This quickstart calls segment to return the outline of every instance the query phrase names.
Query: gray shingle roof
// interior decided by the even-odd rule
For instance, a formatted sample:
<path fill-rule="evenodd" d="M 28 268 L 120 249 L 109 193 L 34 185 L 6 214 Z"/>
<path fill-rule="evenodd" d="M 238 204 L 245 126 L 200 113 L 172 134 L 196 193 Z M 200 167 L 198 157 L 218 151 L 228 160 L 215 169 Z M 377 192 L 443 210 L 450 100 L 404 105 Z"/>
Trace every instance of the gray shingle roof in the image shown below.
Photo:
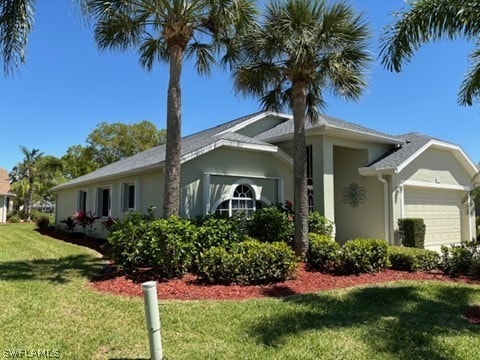
<path fill-rule="evenodd" d="M 319 115 L 317 123 L 307 122 L 306 126 L 306 130 L 324 127 L 327 129 L 335 129 L 342 130 L 363 135 L 371 136 L 384 139 L 390 142 L 397 143 L 402 142 L 399 138 L 388 134 L 364 127 L 360 125 L 349 122 L 336 118 L 324 115 Z M 269 142 L 285 136 L 292 135 L 294 130 L 293 119 L 292 119 L 256 136 L 257 139 Z"/>
<path fill-rule="evenodd" d="M 147 168 L 153 168 L 163 166 L 165 159 L 165 145 L 160 145 L 103 167 L 92 172 L 74 179 L 66 183 L 54 187 L 53 190 L 57 190 L 63 188 L 90 182 L 94 180 L 106 178 L 122 174 L 138 171 Z M 271 145 L 260 140 L 247 137 L 239 134 L 227 133 L 219 135 L 221 133 L 264 112 L 258 112 L 222 124 L 189 136 L 182 138 L 181 155 L 185 156 L 215 142 L 215 140 L 226 140 L 240 142 L 255 145 Z"/>
<path fill-rule="evenodd" d="M 434 139 L 433 138 L 417 133 L 410 133 L 398 136 L 398 138 L 406 141 L 406 143 L 400 147 L 392 149 L 392 151 L 387 153 L 383 156 L 367 166 L 367 167 L 375 170 L 386 169 L 396 169 L 430 141 Z"/>

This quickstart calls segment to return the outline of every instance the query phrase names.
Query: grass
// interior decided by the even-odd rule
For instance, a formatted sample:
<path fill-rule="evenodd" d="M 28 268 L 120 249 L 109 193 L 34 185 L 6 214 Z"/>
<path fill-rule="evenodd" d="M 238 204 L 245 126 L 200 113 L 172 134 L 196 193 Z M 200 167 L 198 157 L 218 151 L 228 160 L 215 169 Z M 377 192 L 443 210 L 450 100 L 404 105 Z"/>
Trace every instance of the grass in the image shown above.
<path fill-rule="evenodd" d="M 480 340 L 480 326 L 469 324 L 462 313 L 466 306 L 480 304 L 480 287 L 461 284 L 448 284 L 432 282 L 400 282 L 389 284 L 293 296 L 284 298 L 236 301 L 160 301 L 162 336 L 165 359 L 410 359 L 478 359 L 478 344 Z M 102 264 L 102 259 L 93 251 L 39 235 L 30 224 L 0 225 L 0 357 L 8 357 L 11 351 L 56 351 L 63 359 L 137 359 L 148 358 L 149 354 L 142 299 L 117 296 L 95 292 L 88 285 L 88 275 Z"/>

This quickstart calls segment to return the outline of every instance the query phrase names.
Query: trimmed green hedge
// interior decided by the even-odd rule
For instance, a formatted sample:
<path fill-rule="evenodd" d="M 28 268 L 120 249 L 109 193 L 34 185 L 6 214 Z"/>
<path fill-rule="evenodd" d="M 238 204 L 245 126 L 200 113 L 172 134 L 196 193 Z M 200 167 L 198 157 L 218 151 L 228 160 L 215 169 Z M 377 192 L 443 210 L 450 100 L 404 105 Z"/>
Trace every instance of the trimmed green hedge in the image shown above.
<path fill-rule="evenodd" d="M 437 268 L 439 265 L 440 258 L 437 252 L 429 250 L 407 247 L 389 246 L 388 251 L 388 255 L 389 267 L 396 270 L 410 271 L 429 270 Z"/>
<path fill-rule="evenodd" d="M 307 253 L 307 263 L 310 268 L 321 271 L 334 271 L 340 257 L 340 245 L 328 236 L 311 233 L 309 233 L 309 249 Z"/>
<path fill-rule="evenodd" d="M 403 246 L 407 247 L 424 248 L 426 226 L 423 219 L 419 218 L 405 218 L 403 219 L 398 219 L 399 233 Z"/>
<path fill-rule="evenodd" d="M 229 284 L 233 283 L 244 284 L 256 284 L 283 281 L 292 277 L 294 272 L 298 266 L 298 260 L 293 251 L 288 245 L 283 242 L 263 243 L 253 239 L 250 239 L 234 245 L 228 250 L 223 247 L 213 247 L 205 251 L 201 254 L 198 266 L 198 275 L 205 281 L 211 283 L 218 283 Z"/>
<path fill-rule="evenodd" d="M 342 248 L 340 257 L 341 263 L 341 270 L 346 273 L 368 273 L 377 271 L 386 267 L 387 261 L 387 251 L 388 245 L 384 240 L 374 239 L 368 239 L 358 238 L 346 242 Z"/>

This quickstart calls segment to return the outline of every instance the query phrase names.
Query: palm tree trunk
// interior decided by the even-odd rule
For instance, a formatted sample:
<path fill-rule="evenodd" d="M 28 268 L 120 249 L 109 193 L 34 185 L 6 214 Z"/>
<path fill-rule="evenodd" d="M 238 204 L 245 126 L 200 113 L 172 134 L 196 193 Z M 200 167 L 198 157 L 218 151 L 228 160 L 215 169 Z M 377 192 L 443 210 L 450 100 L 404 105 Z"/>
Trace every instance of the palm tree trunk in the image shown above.
<path fill-rule="evenodd" d="M 294 245 L 295 254 L 303 260 L 308 249 L 308 208 L 307 185 L 306 162 L 306 143 L 305 134 L 306 112 L 306 85 L 302 82 L 293 83 L 293 108 L 294 130 L 294 147 L 293 151 L 294 159 L 294 220 L 295 224 Z"/>
<path fill-rule="evenodd" d="M 25 214 L 27 218 L 25 219 L 28 221 L 32 220 L 31 219 L 31 209 L 33 198 L 33 179 L 29 178 L 29 186 L 27 199 L 26 206 Z"/>
<path fill-rule="evenodd" d="M 180 46 L 173 46 L 170 48 L 169 71 L 169 82 L 167 98 L 167 118 L 166 141 L 165 178 L 163 216 L 168 217 L 172 215 L 179 215 L 180 193 L 180 170 L 181 148 L 181 94 L 180 81 L 182 69 L 184 49 Z"/>

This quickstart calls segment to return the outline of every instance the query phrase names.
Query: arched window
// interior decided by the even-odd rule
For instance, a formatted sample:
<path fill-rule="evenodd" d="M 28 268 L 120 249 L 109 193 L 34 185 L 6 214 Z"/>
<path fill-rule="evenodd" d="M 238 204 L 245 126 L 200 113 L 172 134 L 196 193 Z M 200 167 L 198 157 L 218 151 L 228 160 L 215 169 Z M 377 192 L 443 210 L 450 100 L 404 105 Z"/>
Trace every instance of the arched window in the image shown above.
<path fill-rule="evenodd" d="M 231 216 L 235 214 L 240 212 L 245 213 L 248 217 L 254 211 L 262 207 L 262 203 L 255 200 L 254 192 L 250 186 L 243 184 L 241 184 L 236 187 L 234 191 L 231 199 L 226 200 L 219 204 L 216 210 L 217 213 L 224 214 Z"/>

